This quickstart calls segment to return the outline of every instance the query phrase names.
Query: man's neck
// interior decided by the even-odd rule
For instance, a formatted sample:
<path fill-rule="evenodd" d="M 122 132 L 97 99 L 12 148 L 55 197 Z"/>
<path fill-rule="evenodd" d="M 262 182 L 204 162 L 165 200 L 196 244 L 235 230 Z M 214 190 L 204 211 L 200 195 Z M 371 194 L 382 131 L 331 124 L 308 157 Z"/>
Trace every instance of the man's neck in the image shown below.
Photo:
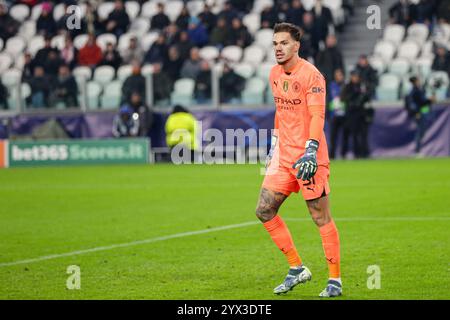
<path fill-rule="evenodd" d="M 283 63 L 282 67 L 285 73 L 291 73 L 295 67 L 299 62 L 300 61 L 300 57 L 296 55 L 295 55 L 288 61 L 284 64 Z"/>

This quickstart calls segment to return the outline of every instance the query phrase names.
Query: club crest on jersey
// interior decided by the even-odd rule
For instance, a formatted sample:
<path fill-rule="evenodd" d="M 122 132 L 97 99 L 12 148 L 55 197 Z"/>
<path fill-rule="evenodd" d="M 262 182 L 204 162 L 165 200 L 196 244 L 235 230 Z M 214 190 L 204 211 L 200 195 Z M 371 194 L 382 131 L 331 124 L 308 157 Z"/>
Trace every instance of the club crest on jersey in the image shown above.
<path fill-rule="evenodd" d="M 283 88 L 284 92 L 287 92 L 288 91 L 289 83 L 286 79 L 283 83 Z"/>
<path fill-rule="evenodd" d="M 295 81 L 292 86 L 294 92 L 296 93 L 300 92 L 301 87 L 300 86 L 299 82 Z"/>

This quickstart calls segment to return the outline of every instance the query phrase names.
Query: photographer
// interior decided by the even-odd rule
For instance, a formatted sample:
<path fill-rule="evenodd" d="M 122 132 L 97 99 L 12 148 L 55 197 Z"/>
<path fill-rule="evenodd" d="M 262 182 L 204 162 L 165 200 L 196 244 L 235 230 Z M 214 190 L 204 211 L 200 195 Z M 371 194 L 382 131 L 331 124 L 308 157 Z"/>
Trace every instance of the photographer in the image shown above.
<path fill-rule="evenodd" d="M 420 152 L 421 148 L 421 140 L 425 132 L 426 126 L 429 119 L 430 111 L 430 105 L 435 102 L 435 95 L 434 91 L 431 98 L 429 100 L 426 96 L 425 90 L 421 85 L 420 81 L 417 77 L 413 76 L 408 80 L 412 83 L 413 87 L 411 91 L 405 98 L 405 106 L 407 110 L 410 117 L 413 117 L 417 125 L 417 129 L 415 139 L 416 145 L 415 150 L 416 154 Z M 438 89 L 440 85 L 439 83 L 435 83 L 434 89 Z"/>
<path fill-rule="evenodd" d="M 113 122 L 112 132 L 115 138 L 119 138 L 136 137 L 139 133 L 139 115 L 134 112 L 133 108 L 128 105 L 124 105 L 119 109 L 119 113 L 114 117 Z"/>

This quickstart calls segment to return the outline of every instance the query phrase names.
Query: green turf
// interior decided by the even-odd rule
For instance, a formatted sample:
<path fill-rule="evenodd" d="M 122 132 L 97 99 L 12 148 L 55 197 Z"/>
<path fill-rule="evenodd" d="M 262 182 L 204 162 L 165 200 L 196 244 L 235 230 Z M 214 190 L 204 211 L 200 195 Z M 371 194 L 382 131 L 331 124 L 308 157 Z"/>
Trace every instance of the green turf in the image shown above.
<path fill-rule="evenodd" d="M 247 222 L 256 220 L 254 211 L 262 178 L 257 165 L 192 165 L 188 166 L 160 165 L 124 166 L 0 169 L 0 264 L 86 249 Z M 258 223 L 243 227 L 143 244 L 10 266 L 0 266 L 0 299 L 294 299 L 315 299 L 326 283 L 327 271 L 318 231 L 310 219 L 300 195 L 289 197 L 279 213 L 286 219 L 304 261 L 313 273 L 313 280 L 284 296 L 274 296 L 271 291 L 285 276 L 288 268 L 284 257 L 275 246 L 262 226 Z M 332 212 L 340 233 L 344 296 L 340 299 L 450 299 L 450 159 L 417 160 L 337 161 L 331 164 Z M 81 269 L 81 290 L 66 289 L 66 267 L 77 264 Z M 367 268 L 377 264 L 381 270 L 381 289 L 368 290 L 367 285 Z"/>

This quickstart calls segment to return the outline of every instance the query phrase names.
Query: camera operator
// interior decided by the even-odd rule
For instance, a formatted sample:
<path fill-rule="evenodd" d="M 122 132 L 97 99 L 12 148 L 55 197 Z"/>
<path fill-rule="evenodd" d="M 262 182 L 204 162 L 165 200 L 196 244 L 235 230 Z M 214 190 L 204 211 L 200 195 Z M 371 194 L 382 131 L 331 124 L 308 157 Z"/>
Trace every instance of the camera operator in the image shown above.
<path fill-rule="evenodd" d="M 346 84 L 341 93 L 341 100 L 346 104 L 346 114 L 348 126 L 353 145 L 353 149 L 355 158 L 365 158 L 369 156 L 368 135 L 368 130 L 367 111 L 365 107 L 365 104 L 370 101 L 370 93 L 365 85 L 362 81 L 358 71 L 354 70 L 351 74 L 350 82 Z"/>
<path fill-rule="evenodd" d="M 415 150 L 416 154 L 420 153 L 421 147 L 421 140 L 425 132 L 426 126 L 430 116 L 431 104 L 435 102 L 435 90 L 439 89 L 442 84 L 438 81 L 434 84 L 433 88 L 434 90 L 431 98 L 429 100 L 426 96 L 425 90 L 422 86 L 418 77 L 414 76 L 409 79 L 409 80 L 413 86 L 410 93 L 405 97 L 405 106 L 407 110 L 410 117 L 413 117 L 417 124 L 417 128 L 415 138 L 416 145 Z"/>
<path fill-rule="evenodd" d="M 140 123 L 139 121 L 139 117 L 138 113 L 134 112 L 133 108 L 128 105 L 123 105 L 119 110 L 118 114 L 114 117 L 113 122 L 112 132 L 115 138 L 121 138 L 134 137 L 138 136 Z"/>

